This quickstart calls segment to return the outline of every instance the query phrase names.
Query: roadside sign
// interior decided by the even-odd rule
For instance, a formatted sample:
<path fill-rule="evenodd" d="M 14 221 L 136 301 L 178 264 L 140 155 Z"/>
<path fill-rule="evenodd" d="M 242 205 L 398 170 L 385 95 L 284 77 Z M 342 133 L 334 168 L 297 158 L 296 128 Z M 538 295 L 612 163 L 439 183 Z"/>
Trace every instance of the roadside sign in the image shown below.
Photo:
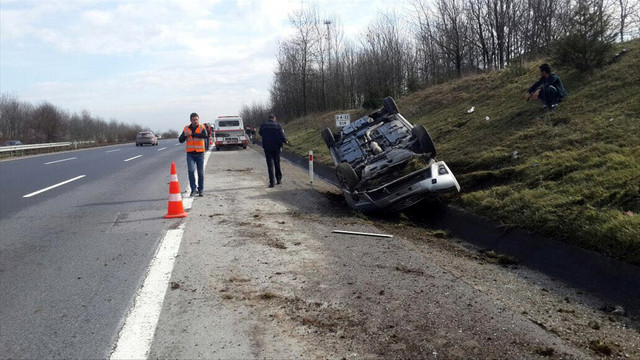
<path fill-rule="evenodd" d="M 336 127 L 344 127 L 350 124 L 350 114 L 336 114 L 335 117 Z"/>

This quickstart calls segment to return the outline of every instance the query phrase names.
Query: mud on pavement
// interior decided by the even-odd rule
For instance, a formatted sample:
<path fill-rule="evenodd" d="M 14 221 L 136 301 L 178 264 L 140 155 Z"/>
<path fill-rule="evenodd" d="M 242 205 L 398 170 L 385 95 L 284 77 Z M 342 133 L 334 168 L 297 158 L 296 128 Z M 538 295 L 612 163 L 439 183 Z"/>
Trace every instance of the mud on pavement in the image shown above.
<path fill-rule="evenodd" d="M 454 239 L 403 224 L 402 219 L 372 219 L 351 213 L 333 186 L 318 180 L 310 187 L 307 173 L 283 162 L 283 184 L 269 190 L 264 158 L 258 151 L 246 150 L 213 152 L 207 165 L 204 198 L 196 198 L 188 219 L 184 236 L 150 354 L 151 358 L 546 358 L 590 358 L 610 355 L 640 359 L 638 324 L 636 320 L 599 311 L 594 300 L 541 275 L 508 262 L 492 261 L 496 257 L 476 253 L 456 244 Z M 392 239 L 333 234 L 332 229 L 395 234 Z"/>

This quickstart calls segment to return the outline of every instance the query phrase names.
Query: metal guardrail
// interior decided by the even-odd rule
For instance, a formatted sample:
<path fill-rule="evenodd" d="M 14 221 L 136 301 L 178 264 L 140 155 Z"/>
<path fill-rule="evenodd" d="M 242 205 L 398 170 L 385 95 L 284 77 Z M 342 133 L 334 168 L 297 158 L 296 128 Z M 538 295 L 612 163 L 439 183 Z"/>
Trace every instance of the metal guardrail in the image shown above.
<path fill-rule="evenodd" d="M 4 146 L 0 147 L 0 153 L 18 151 L 41 149 L 61 147 L 65 147 L 74 146 L 76 149 L 78 144 L 93 143 L 96 141 L 80 141 L 78 142 L 61 142 L 55 143 L 33 144 L 22 145 Z"/>

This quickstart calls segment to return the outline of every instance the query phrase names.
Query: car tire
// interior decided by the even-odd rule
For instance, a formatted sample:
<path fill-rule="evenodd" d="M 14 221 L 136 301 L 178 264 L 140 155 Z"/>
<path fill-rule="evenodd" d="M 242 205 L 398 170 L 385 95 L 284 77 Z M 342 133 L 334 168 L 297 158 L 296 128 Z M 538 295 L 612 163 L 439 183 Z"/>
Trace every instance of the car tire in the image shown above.
<path fill-rule="evenodd" d="M 215 147 L 216 151 L 219 151 L 220 149 L 221 148 L 217 146 Z"/>
<path fill-rule="evenodd" d="M 329 128 L 326 128 L 322 130 L 321 134 L 328 148 L 332 148 L 336 141 L 332 132 Z"/>
<path fill-rule="evenodd" d="M 383 100 L 383 106 L 387 113 L 387 114 L 392 115 L 397 114 L 399 111 L 397 106 L 393 98 L 389 96 L 390 97 L 385 97 Z"/>
<path fill-rule="evenodd" d="M 248 147 L 246 146 L 241 147 L 244 149 L 245 149 Z"/>
<path fill-rule="evenodd" d="M 418 152 L 421 153 L 429 153 L 431 158 L 435 158 L 437 153 L 436 154 L 436 149 L 431 137 L 426 129 L 423 125 L 417 125 L 412 128 L 411 133 L 412 131 L 412 136 L 418 140 L 417 144 Z"/>
<path fill-rule="evenodd" d="M 351 192 L 356 187 L 359 182 L 359 179 L 356 173 L 350 164 L 346 162 L 342 162 L 336 166 L 336 172 L 337 178 L 343 188 L 347 189 Z"/>

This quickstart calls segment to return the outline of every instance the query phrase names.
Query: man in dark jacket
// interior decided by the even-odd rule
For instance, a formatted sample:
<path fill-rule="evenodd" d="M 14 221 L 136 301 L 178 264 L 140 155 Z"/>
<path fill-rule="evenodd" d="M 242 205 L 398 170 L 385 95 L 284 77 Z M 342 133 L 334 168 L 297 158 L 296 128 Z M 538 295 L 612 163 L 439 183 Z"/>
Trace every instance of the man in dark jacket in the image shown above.
<path fill-rule="evenodd" d="M 280 167 L 280 155 L 283 144 L 287 144 L 288 142 L 285 136 L 284 131 L 280 125 L 276 121 L 276 117 L 272 114 L 271 114 L 268 121 L 262 124 L 259 130 L 259 133 L 262 138 L 262 144 L 267 162 L 269 179 L 269 187 L 274 187 L 274 167 L 275 169 L 275 179 L 279 185 L 282 179 L 282 175 Z"/>
<path fill-rule="evenodd" d="M 567 92 L 561 80 L 558 75 L 552 72 L 550 66 L 547 64 L 543 64 L 539 67 L 541 76 L 540 80 L 533 84 L 525 94 L 525 100 L 529 100 L 530 96 L 533 95 L 533 100 L 538 99 L 542 101 L 544 110 L 548 109 L 552 110 L 567 96 Z"/>

